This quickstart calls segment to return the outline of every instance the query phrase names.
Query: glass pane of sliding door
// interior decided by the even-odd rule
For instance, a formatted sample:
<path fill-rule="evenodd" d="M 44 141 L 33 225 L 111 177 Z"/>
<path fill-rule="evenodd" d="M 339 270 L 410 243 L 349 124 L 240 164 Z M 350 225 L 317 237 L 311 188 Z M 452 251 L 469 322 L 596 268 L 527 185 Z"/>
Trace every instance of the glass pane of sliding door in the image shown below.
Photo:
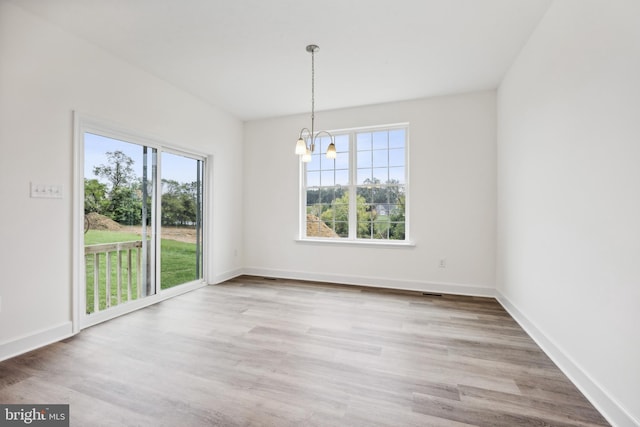
<path fill-rule="evenodd" d="M 84 208 L 85 297 L 87 314 L 93 314 L 127 302 L 155 294 L 155 231 L 155 200 L 157 176 L 157 153 L 156 149 L 91 133 L 84 133 Z"/>
<path fill-rule="evenodd" d="M 202 258 L 202 225 L 203 161 L 181 155 L 163 152 L 161 158 L 161 228 L 160 232 L 161 240 L 160 284 L 162 289 L 166 289 L 182 284 L 202 279 L 203 275 Z"/>

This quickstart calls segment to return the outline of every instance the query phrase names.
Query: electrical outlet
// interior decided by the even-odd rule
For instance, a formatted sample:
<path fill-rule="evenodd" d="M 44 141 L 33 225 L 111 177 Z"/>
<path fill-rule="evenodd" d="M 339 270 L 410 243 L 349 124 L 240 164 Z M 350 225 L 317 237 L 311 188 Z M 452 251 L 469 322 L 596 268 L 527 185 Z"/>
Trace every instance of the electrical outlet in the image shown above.
<path fill-rule="evenodd" d="M 438 267 L 441 268 L 446 268 L 446 258 L 442 258 L 439 260 Z"/>

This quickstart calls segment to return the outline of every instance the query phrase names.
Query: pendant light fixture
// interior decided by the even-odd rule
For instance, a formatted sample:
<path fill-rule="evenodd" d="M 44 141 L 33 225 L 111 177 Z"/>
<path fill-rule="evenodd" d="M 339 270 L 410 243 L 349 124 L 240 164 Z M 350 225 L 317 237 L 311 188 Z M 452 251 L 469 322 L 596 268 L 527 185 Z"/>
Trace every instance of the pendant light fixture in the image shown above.
<path fill-rule="evenodd" d="M 299 133 L 299 138 L 296 145 L 295 152 L 297 155 L 301 156 L 301 160 L 305 163 L 311 161 L 311 154 L 314 152 L 317 138 L 321 135 L 326 134 L 330 139 L 330 143 L 327 149 L 326 156 L 329 159 L 336 159 L 336 150 L 333 135 L 326 131 L 315 131 L 315 64 L 314 57 L 315 53 L 319 51 L 319 46 L 313 44 L 306 46 L 306 51 L 311 53 L 312 59 L 311 88 L 311 129 L 306 128 L 302 128 Z M 309 141 L 309 146 L 307 146 L 307 138 Z"/>

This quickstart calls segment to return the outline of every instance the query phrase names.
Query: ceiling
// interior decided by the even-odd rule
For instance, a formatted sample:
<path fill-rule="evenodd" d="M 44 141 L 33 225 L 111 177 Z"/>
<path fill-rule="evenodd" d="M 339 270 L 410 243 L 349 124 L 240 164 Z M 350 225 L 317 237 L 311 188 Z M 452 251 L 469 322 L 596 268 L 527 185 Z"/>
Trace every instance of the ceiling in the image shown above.
<path fill-rule="evenodd" d="M 495 88 L 553 0 L 179 0 L 9 0 L 17 5 L 108 51 L 114 55 L 244 120 L 251 120 L 311 111 L 311 55 L 304 49 L 309 43 L 319 44 L 320 50 L 316 55 L 316 111 Z"/>

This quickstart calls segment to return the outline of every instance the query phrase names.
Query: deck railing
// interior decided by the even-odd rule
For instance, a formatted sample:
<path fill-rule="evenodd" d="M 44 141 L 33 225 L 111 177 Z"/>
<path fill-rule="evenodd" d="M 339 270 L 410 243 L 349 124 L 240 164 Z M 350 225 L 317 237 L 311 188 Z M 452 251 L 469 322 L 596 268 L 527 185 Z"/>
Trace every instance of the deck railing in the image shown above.
<path fill-rule="evenodd" d="M 142 241 L 129 241 L 85 246 L 85 257 L 86 267 L 89 268 L 89 263 L 93 263 L 93 313 L 100 311 L 101 263 L 101 258 L 104 258 L 105 268 L 104 281 L 101 285 L 105 287 L 105 296 L 106 308 L 112 307 L 112 253 L 115 253 L 116 265 L 116 293 L 115 297 L 116 305 L 122 304 L 123 290 L 123 280 L 126 280 L 126 301 L 130 301 L 141 297 L 142 289 Z M 133 291 L 133 271 L 135 261 L 136 287 Z M 124 264 L 122 258 L 126 254 Z M 87 276 L 87 285 L 90 280 Z"/>

